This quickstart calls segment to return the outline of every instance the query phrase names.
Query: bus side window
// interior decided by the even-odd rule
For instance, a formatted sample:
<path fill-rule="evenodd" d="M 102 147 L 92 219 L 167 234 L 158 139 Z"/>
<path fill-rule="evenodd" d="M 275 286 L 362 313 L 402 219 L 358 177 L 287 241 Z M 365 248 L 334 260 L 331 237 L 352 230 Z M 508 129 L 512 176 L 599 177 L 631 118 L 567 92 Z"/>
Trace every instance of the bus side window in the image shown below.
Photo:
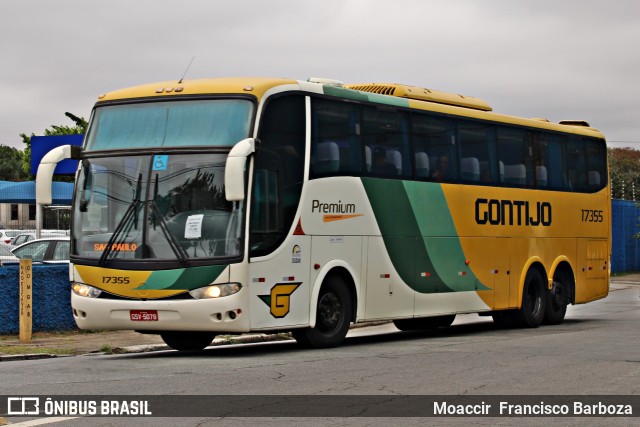
<path fill-rule="evenodd" d="M 586 146 L 587 162 L 587 169 L 588 173 L 587 182 L 589 191 L 597 191 L 605 187 L 607 174 L 606 173 L 607 167 L 604 159 L 606 159 L 606 147 L 603 140 L 588 138 L 584 138 Z"/>
<path fill-rule="evenodd" d="M 534 132 L 532 135 L 534 154 L 534 160 L 536 167 L 536 173 L 537 187 L 555 190 L 568 190 L 568 182 L 566 175 L 563 147 L 566 143 L 565 138 L 558 135 L 539 132 Z"/>
<path fill-rule="evenodd" d="M 346 175 L 357 175 L 362 174 L 360 137 L 359 132 L 359 120 L 360 115 L 358 106 L 329 100 L 313 98 L 312 105 L 311 124 L 312 128 L 311 145 L 311 177 Z"/>
<path fill-rule="evenodd" d="M 521 130 L 501 126 L 497 128 L 497 151 L 499 171 L 498 170 L 500 182 L 512 186 L 526 186 L 528 178 L 533 182 L 533 175 L 534 171 L 529 169 L 531 156 L 530 152 L 531 148 L 527 143 L 527 133 Z M 527 173 L 531 174 L 530 178 Z"/>
<path fill-rule="evenodd" d="M 317 143 L 317 147 L 313 161 L 313 172 L 319 174 L 331 173 L 336 172 L 340 169 L 340 153 L 338 143 L 331 141 Z"/>
<path fill-rule="evenodd" d="M 410 177 L 412 173 L 412 164 L 410 157 L 408 114 L 404 112 L 383 108 L 375 108 L 363 107 L 363 138 L 365 142 L 365 151 L 366 171 L 372 175 L 382 177 Z M 370 154 L 370 160 L 366 158 Z"/>
<path fill-rule="evenodd" d="M 427 179 L 438 181 L 451 181 L 455 179 L 456 173 L 456 149 L 453 123 L 450 120 L 421 113 L 414 113 L 411 117 L 411 137 L 414 148 L 415 177 L 422 180 Z"/>
<path fill-rule="evenodd" d="M 494 166 L 487 170 L 482 178 L 483 183 L 495 181 L 495 157 L 490 154 L 495 148 L 493 141 L 495 132 L 492 126 L 482 123 L 474 122 L 465 120 L 458 123 L 458 134 L 460 142 L 460 181 L 474 184 L 480 181 L 480 163 Z"/>
<path fill-rule="evenodd" d="M 571 137 L 567 145 L 567 156 L 565 160 L 565 165 L 568 175 L 570 191 L 583 192 L 588 190 L 585 148 L 584 141 L 575 137 Z"/>

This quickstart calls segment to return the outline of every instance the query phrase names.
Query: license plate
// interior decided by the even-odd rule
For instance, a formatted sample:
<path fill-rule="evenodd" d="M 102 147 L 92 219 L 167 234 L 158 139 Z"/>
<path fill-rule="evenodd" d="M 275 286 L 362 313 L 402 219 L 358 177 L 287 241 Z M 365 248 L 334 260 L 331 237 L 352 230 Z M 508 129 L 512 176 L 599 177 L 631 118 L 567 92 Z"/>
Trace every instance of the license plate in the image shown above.
<path fill-rule="evenodd" d="M 158 315 L 157 310 L 130 310 L 130 321 L 158 321 Z"/>

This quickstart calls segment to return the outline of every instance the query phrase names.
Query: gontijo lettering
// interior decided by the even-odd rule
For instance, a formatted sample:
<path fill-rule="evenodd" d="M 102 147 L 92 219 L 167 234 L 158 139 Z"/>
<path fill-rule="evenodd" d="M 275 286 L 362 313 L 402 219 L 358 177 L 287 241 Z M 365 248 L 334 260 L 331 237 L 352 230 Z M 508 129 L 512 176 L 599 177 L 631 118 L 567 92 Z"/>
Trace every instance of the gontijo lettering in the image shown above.
<path fill-rule="evenodd" d="M 475 204 L 475 217 L 476 223 L 481 225 L 488 224 L 492 225 L 545 226 L 550 226 L 552 222 L 552 205 L 548 202 L 536 202 L 535 206 L 528 201 L 512 200 L 504 200 L 477 198 Z"/>

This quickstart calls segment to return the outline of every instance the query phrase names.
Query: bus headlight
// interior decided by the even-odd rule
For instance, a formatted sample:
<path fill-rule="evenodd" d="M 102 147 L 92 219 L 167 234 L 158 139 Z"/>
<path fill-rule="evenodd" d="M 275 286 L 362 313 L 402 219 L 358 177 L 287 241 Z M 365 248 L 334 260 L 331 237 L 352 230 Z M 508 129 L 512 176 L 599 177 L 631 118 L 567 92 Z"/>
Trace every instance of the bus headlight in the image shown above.
<path fill-rule="evenodd" d="M 206 299 L 223 297 L 232 295 L 240 291 L 242 287 L 240 283 L 227 283 L 223 284 L 218 284 L 196 289 L 189 291 L 191 296 L 196 299 Z"/>
<path fill-rule="evenodd" d="M 76 282 L 72 282 L 72 291 L 77 295 L 84 297 L 93 298 L 97 298 L 101 294 L 101 290 L 83 283 Z"/>

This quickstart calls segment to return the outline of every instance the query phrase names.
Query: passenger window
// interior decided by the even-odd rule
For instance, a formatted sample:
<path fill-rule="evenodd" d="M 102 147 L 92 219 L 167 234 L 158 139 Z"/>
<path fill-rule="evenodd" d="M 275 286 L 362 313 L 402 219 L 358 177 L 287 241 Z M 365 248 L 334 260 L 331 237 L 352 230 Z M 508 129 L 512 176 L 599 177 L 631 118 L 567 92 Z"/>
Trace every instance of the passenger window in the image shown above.
<path fill-rule="evenodd" d="M 359 107 L 357 105 L 320 99 L 313 99 L 312 106 L 312 137 L 311 160 L 311 173 L 312 177 L 339 175 L 358 175 L 362 173 L 362 163 L 361 159 Z"/>
<path fill-rule="evenodd" d="M 607 182 L 606 147 L 603 140 L 589 138 L 584 138 L 586 146 L 587 160 L 587 183 L 589 191 L 597 191 L 603 188 Z"/>
<path fill-rule="evenodd" d="M 569 189 L 565 172 L 564 161 L 563 147 L 566 143 L 565 139 L 558 135 L 539 132 L 534 132 L 531 136 L 533 143 L 534 163 L 536 171 L 536 184 L 538 188 L 557 190 L 564 190 Z"/>
<path fill-rule="evenodd" d="M 530 157 L 529 148 L 527 142 L 527 135 L 525 131 L 499 127 L 497 133 L 498 178 L 497 182 L 501 182 L 511 186 L 525 186 L 528 182 L 532 184 L 533 179 L 533 175 L 529 175 L 528 163 L 530 163 Z"/>
<path fill-rule="evenodd" d="M 488 183 L 495 181 L 496 171 L 491 166 L 490 147 L 493 137 L 492 135 L 493 131 L 491 127 L 483 123 L 467 122 L 461 122 L 458 127 L 458 135 L 460 143 L 460 177 L 462 182 L 478 183 L 480 181 Z M 479 169 L 482 164 L 484 170 Z"/>
<path fill-rule="evenodd" d="M 423 114 L 413 114 L 412 119 L 412 141 L 414 146 L 415 176 L 419 179 L 431 179 L 440 182 L 447 182 L 455 180 L 457 175 L 456 152 L 454 126 L 450 120 Z"/>
<path fill-rule="evenodd" d="M 367 173 L 374 176 L 393 177 L 410 177 L 412 173 L 412 162 L 410 158 L 410 150 L 408 132 L 408 114 L 390 109 L 363 108 L 363 140 L 365 148 L 365 164 Z"/>
<path fill-rule="evenodd" d="M 569 190 L 572 191 L 583 192 L 588 190 L 588 184 L 584 141 L 580 138 L 576 137 L 571 137 L 566 147 L 566 167 L 569 184 Z"/>

